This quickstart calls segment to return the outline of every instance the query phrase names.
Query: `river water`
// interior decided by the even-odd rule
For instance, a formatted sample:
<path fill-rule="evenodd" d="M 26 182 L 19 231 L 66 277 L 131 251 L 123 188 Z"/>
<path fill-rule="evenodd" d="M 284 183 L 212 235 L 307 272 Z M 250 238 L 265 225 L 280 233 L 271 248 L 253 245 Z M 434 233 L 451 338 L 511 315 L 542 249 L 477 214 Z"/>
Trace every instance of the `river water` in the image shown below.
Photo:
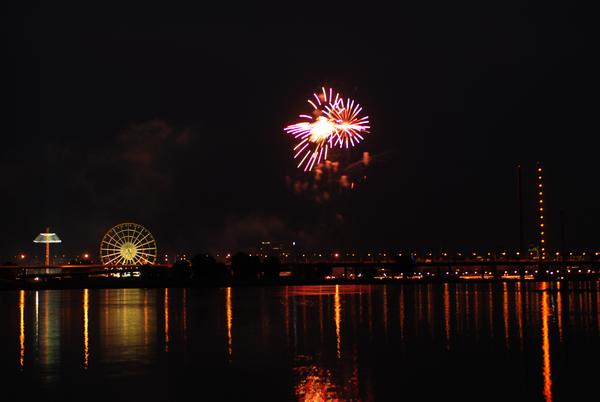
<path fill-rule="evenodd" d="M 173 400 L 299 401 L 381 401 L 412 400 L 559 401 L 591 399 L 597 394 L 597 374 L 600 363 L 600 302 L 598 282 L 582 282 L 568 291 L 550 283 L 496 283 L 353 285 L 179 289 L 120 289 L 0 291 L 0 372 L 2 394 L 25 400 L 128 400 L 153 401 Z"/>

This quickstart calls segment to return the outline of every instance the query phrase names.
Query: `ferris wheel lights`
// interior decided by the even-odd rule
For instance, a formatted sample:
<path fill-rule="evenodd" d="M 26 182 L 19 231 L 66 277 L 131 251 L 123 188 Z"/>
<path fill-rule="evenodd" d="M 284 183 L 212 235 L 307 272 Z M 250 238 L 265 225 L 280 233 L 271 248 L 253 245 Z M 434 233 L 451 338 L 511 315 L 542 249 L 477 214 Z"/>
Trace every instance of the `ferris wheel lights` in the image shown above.
<path fill-rule="evenodd" d="M 156 260 L 157 254 L 157 249 L 155 240 L 151 233 L 141 225 L 134 223 L 122 223 L 112 228 L 107 232 L 102 240 L 100 247 L 100 258 L 103 265 L 115 265 L 119 266 L 153 264 Z"/>

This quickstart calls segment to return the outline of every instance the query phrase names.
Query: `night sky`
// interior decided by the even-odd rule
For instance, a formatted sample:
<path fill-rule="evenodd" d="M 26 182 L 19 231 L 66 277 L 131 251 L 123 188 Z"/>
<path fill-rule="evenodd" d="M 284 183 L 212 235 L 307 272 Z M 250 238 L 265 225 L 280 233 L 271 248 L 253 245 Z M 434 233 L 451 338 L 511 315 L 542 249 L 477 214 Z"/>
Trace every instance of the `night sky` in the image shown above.
<path fill-rule="evenodd" d="M 564 3 L 560 7 L 485 2 L 448 5 L 444 2 L 409 2 L 393 10 L 349 9 L 340 14 L 308 3 L 290 10 L 253 8 L 231 10 L 179 9 L 148 5 L 124 6 L 113 11 L 65 7 L 12 8 L 2 21 L 8 104 L 0 154 L 2 185 L 2 228 L 0 256 L 5 259 L 21 251 L 40 252 L 31 240 L 48 225 L 62 237 L 64 253 L 95 252 L 104 232 L 117 223 L 131 220 L 151 229 L 162 252 L 232 251 L 253 246 L 260 240 L 295 240 L 306 249 L 461 251 L 515 249 L 518 244 L 517 164 L 523 164 L 527 242 L 534 242 L 534 170 L 537 159 L 546 167 L 548 249 L 560 249 L 560 211 L 564 209 L 567 249 L 599 249 L 600 191 L 598 184 L 598 129 L 592 106 L 592 40 L 576 4 Z M 355 150 L 342 156 L 349 163 L 368 151 L 372 162 L 355 174 L 367 177 L 353 191 L 331 192 L 329 200 L 294 190 L 294 183 L 315 180 L 297 169 L 292 157 L 293 141 L 282 130 L 307 108 L 306 98 L 323 86 L 330 86 L 363 104 L 372 121 L 372 131 Z"/>

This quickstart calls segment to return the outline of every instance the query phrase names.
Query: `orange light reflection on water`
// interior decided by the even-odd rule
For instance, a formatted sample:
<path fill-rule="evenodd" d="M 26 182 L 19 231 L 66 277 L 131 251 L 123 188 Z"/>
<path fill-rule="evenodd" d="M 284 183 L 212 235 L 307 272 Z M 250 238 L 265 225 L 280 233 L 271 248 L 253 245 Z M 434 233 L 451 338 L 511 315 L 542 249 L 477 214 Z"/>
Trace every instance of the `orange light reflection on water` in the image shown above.
<path fill-rule="evenodd" d="M 510 348 L 509 337 L 509 319 L 508 296 L 508 292 L 507 283 L 503 281 L 503 314 L 504 324 L 505 344 L 507 349 Z"/>
<path fill-rule="evenodd" d="M 232 303 L 231 292 L 231 287 L 226 287 L 226 310 L 227 332 L 227 345 L 228 357 L 231 362 L 232 355 Z"/>
<path fill-rule="evenodd" d="M 334 316 L 336 332 L 337 354 L 338 359 L 341 358 L 341 327 L 340 329 L 341 321 L 341 306 L 339 289 L 339 285 L 335 285 L 334 306 Z"/>
<path fill-rule="evenodd" d="M 168 352 L 169 344 L 169 298 L 168 289 L 165 288 L 164 297 L 164 320 L 165 342 L 165 352 Z"/>
<path fill-rule="evenodd" d="M 474 312 L 475 340 L 477 341 L 479 334 L 479 292 L 477 287 L 474 287 L 473 291 L 474 301 L 473 306 L 474 304 Z"/>
<path fill-rule="evenodd" d="M 84 288 L 83 295 L 83 305 L 84 337 L 84 369 L 87 369 L 89 365 L 89 290 Z"/>
<path fill-rule="evenodd" d="M 400 289 L 400 304 L 399 308 L 400 320 L 400 338 L 402 343 L 404 342 L 405 322 L 405 313 L 404 292 L 402 286 Z"/>
<path fill-rule="evenodd" d="M 39 291 L 36 290 L 35 293 L 35 342 L 37 348 L 39 344 Z"/>
<path fill-rule="evenodd" d="M 308 402 L 337 401 L 341 400 L 337 394 L 335 387 L 332 383 L 331 372 L 324 368 L 317 365 L 312 365 L 310 366 L 299 367 L 295 369 L 298 379 L 295 388 L 295 392 L 296 396 L 299 401 Z"/>
<path fill-rule="evenodd" d="M 143 312 L 144 320 L 143 324 L 144 342 L 144 346 L 148 345 L 148 290 L 144 291 L 144 303 Z"/>
<path fill-rule="evenodd" d="M 561 343 L 563 339 L 562 317 L 562 301 L 561 282 L 557 282 L 557 287 L 558 291 L 556 294 L 556 298 L 557 312 L 556 310 L 558 328 L 559 332 L 559 339 Z"/>
<path fill-rule="evenodd" d="M 449 351 L 450 347 L 450 304 L 449 287 L 446 282 L 444 285 L 444 296 L 443 294 L 444 302 L 444 321 L 446 346 Z"/>
<path fill-rule="evenodd" d="M 188 339 L 187 338 L 187 290 L 188 289 L 184 288 L 182 298 L 183 310 L 182 315 L 183 313 L 183 332 L 184 340 Z"/>
<path fill-rule="evenodd" d="M 549 328 L 549 318 L 550 314 L 549 301 L 549 297 L 547 292 L 543 290 L 542 297 L 542 342 L 543 364 L 543 394 L 546 402 L 552 402 L 552 389 L 551 366 L 550 351 Z"/>
<path fill-rule="evenodd" d="M 522 303 L 522 299 L 523 295 L 522 290 L 522 283 L 517 281 L 516 287 L 515 298 L 515 302 L 517 319 L 519 334 L 519 341 L 522 348 L 523 346 L 523 336 Z"/>
<path fill-rule="evenodd" d="M 20 322 L 20 329 L 19 342 L 20 346 L 19 357 L 19 364 L 21 369 L 25 368 L 24 367 L 25 351 L 25 291 L 21 290 L 19 293 L 19 300 Z"/>
<path fill-rule="evenodd" d="M 383 315 L 384 333 L 387 338 L 388 320 L 388 310 L 387 289 L 387 285 L 383 285 Z"/>

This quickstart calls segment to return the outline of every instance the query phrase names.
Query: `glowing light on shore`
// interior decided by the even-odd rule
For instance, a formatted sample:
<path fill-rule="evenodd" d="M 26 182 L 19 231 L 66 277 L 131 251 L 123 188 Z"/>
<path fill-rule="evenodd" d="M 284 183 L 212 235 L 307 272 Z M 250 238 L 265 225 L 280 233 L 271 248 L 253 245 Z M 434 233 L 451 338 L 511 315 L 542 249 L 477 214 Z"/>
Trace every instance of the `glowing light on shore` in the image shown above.
<path fill-rule="evenodd" d="M 363 135 L 370 129 L 368 116 L 361 117 L 362 107 L 350 98 L 344 99 L 330 88 L 326 90 L 323 86 L 321 92 L 314 94 L 308 101 L 312 108 L 311 113 L 298 115 L 304 121 L 284 127 L 284 131 L 299 141 L 293 149 L 295 159 L 299 158 L 298 168 L 304 167 L 304 171 L 309 171 L 323 161 L 328 160 L 329 150 L 334 147 L 345 148 L 353 147 L 364 139 Z"/>

